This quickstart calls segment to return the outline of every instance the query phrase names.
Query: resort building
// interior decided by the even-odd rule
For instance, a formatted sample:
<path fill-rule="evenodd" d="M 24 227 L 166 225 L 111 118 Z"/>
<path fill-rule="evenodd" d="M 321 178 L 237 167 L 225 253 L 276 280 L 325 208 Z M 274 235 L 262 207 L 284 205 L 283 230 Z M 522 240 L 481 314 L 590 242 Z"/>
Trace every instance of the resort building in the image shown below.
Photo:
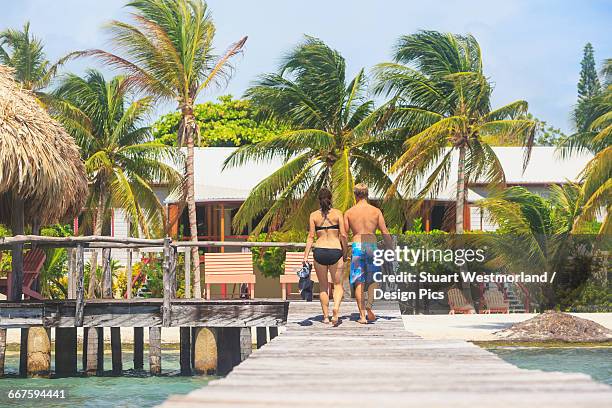
<path fill-rule="evenodd" d="M 245 166 L 223 169 L 223 163 L 236 148 L 230 147 L 210 147 L 206 148 L 196 148 L 194 161 L 195 171 L 195 197 L 197 205 L 198 235 L 200 240 L 231 241 L 245 241 L 252 228 L 238 231 L 232 230 L 232 221 L 238 209 L 258 183 L 279 168 L 282 164 L 281 160 L 277 159 L 259 163 L 252 163 Z M 495 147 L 494 149 L 505 171 L 507 186 L 523 186 L 529 190 L 545 196 L 550 185 L 561 184 L 577 180 L 580 172 L 592 156 L 588 153 L 575 155 L 565 159 L 561 158 L 554 147 L 534 147 L 527 168 L 523 171 L 524 150 L 519 147 Z M 428 197 L 424 204 L 421 216 L 425 230 L 439 229 L 448 231 L 452 230 L 454 222 L 445 222 L 445 213 L 455 202 L 455 185 L 456 157 L 450 171 L 451 176 L 447 187 L 434 197 Z M 465 230 L 494 230 L 496 227 L 475 203 L 489 194 L 486 183 L 477 182 L 470 184 L 467 198 L 468 202 L 465 211 Z M 180 207 L 178 196 L 170 194 L 166 185 L 155 186 L 159 199 L 166 205 L 168 218 L 171 224 L 170 231 L 173 237 L 188 235 L 188 221 L 186 208 Z M 128 226 L 121 210 L 115 210 L 110 233 L 115 236 L 127 236 Z M 382 196 L 380 192 L 374 192 L 374 201 Z"/>

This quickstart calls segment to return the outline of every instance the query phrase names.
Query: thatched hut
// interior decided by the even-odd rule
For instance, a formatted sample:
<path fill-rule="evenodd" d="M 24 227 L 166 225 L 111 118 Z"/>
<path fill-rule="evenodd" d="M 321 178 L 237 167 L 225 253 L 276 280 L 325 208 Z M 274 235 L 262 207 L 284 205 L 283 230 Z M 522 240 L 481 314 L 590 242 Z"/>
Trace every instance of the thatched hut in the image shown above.
<path fill-rule="evenodd" d="M 52 119 L 31 92 L 25 90 L 13 78 L 13 70 L 0 64 L 0 223 L 10 225 L 14 235 L 23 234 L 25 225 L 43 225 L 67 220 L 78 215 L 87 198 L 88 190 L 85 168 L 74 140 L 56 121 Z M 21 248 L 13 248 L 13 298 L 21 299 Z"/>

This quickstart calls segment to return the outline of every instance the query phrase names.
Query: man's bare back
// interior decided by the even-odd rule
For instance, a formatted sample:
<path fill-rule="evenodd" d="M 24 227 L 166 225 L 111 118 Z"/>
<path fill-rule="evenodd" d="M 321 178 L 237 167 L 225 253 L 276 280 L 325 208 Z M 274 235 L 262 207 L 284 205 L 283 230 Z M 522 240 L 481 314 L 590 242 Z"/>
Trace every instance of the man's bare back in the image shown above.
<path fill-rule="evenodd" d="M 384 235 L 389 234 L 381 210 L 370 204 L 365 200 L 360 200 L 358 203 L 345 212 L 345 224 L 353 234 L 353 240 L 358 242 L 363 241 L 370 241 L 375 240 L 375 235 L 378 228 Z"/>

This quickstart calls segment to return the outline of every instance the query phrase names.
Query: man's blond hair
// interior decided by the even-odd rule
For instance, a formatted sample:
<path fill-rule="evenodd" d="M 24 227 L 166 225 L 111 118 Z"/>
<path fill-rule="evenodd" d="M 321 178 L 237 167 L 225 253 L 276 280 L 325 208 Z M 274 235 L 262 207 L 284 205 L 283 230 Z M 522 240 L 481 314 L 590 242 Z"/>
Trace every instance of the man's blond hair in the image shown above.
<path fill-rule="evenodd" d="M 364 199 L 368 199 L 369 193 L 369 191 L 367 185 L 363 183 L 359 183 L 354 186 L 354 194 L 357 200 Z"/>

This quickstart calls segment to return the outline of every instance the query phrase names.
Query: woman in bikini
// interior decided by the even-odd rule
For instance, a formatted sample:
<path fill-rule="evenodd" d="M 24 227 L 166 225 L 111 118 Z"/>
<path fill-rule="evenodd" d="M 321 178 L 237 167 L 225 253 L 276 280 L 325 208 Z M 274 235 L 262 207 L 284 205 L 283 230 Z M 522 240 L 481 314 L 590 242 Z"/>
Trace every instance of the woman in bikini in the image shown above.
<path fill-rule="evenodd" d="M 307 262 L 308 256 L 312 247 L 315 269 L 319 283 L 319 294 L 323 315 L 323 323 L 329 323 L 328 272 L 331 276 L 334 284 L 333 291 L 333 298 L 334 302 L 332 322 L 335 326 L 338 322 L 338 316 L 340 304 L 343 296 L 343 288 L 342 284 L 344 259 L 346 255 L 347 237 L 342 212 L 331 207 L 332 195 L 329 189 L 323 187 L 318 194 L 320 209 L 311 213 L 309 220 L 309 232 L 303 261 Z"/>

